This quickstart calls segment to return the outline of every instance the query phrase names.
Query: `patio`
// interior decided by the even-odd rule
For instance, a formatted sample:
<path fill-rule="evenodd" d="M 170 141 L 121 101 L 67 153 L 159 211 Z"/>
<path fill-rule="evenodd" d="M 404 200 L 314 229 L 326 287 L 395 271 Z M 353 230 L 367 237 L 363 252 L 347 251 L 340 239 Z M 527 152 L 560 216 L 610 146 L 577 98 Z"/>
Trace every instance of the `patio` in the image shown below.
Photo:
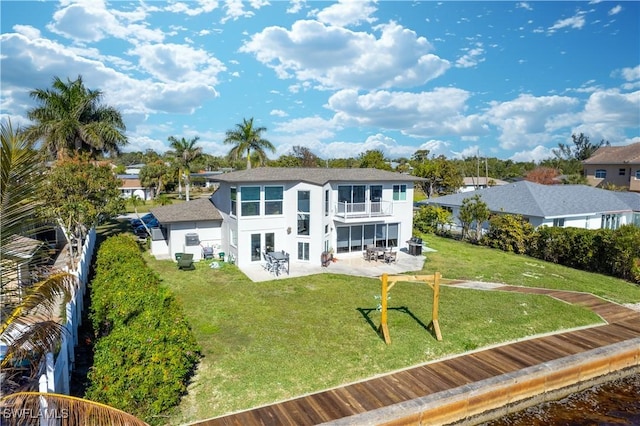
<path fill-rule="evenodd" d="M 390 274 L 397 274 L 414 271 L 418 271 L 422 270 L 425 259 L 424 255 L 413 256 L 407 253 L 407 249 L 402 249 L 398 251 L 396 263 L 386 263 L 382 260 L 378 261 L 366 261 L 361 253 L 356 253 L 336 255 L 338 260 L 334 262 L 330 262 L 328 267 L 321 267 L 319 258 L 317 262 L 301 262 L 292 258 L 290 262 L 289 274 L 283 274 L 276 276 L 265 269 L 261 263 L 242 268 L 241 271 L 250 279 L 255 282 L 259 282 L 326 273 L 342 274 L 369 277 L 378 277 L 385 273 Z"/>

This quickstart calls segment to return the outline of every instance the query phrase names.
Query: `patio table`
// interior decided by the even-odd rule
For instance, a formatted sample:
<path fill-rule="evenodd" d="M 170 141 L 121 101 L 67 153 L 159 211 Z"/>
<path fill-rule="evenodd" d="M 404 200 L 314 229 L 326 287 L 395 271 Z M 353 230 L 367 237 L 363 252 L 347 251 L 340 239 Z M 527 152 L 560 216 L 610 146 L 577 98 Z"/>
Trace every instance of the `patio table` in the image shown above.
<path fill-rule="evenodd" d="M 288 276 L 289 274 L 289 255 L 286 253 L 282 251 L 275 251 L 273 252 L 269 252 L 268 255 L 270 256 L 277 262 L 281 265 L 284 265 L 286 262 L 286 271 Z"/>

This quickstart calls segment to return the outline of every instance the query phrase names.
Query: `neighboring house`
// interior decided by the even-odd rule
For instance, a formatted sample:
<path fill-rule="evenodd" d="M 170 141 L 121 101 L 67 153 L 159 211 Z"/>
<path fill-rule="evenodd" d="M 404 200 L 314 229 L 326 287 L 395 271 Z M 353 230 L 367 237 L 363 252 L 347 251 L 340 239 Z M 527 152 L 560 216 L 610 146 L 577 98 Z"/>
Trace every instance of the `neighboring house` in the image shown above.
<path fill-rule="evenodd" d="M 221 174 L 225 172 L 222 171 L 212 171 L 208 172 L 196 172 L 190 173 L 191 185 L 195 187 L 199 187 L 209 189 L 213 191 L 217 189 L 218 185 L 217 177 Z"/>
<path fill-rule="evenodd" d="M 175 253 L 190 253 L 194 255 L 194 260 L 201 260 L 203 247 L 213 247 L 217 253 L 222 245 L 222 236 L 221 231 L 222 217 L 218 210 L 213 204 L 210 198 L 200 198 L 186 202 L 157 207 L 150 210 L 160 224 L 159 228 L 152 229 L 151 242 L 151 253 L 158 258 L 175 258 Z"/>
<path fill-rule="evenodd" d="M 16 302 L 21 299 L 25 291 L 33 282 L 31 274 L 31 268 L 36 267 L 37 261 L 41 259 L 37 255 L 40 249 L 44 247 L 44 243 L 38 240 L 18 235 L 12 235 L 3 248 L 2 253 L 0 253 L 0 267 L 2 270 L 2 296 L 1 298 L 3 303 Z"/>
<path fill-rule="evenodd" d="M 139 197 L 142 200 L 146 201 L 154 199 L 155 192 L 153 187 L 143 187 L 137 175 L 128 175 L 117 175 L 121 182 L 120 190 L 122 198 L 129 198 L 135 195 Z"/>
<path fill-rule="evenodd" d="M 640 194 L 628 192 L 618 192 L 605 190 L 583 185 L 540 185 L 526 180 L 466 193 L 454 194 L 422 201 L 417 204 L 437 205 L 448 209 L 452 212 L 456 228 L 460 228 L 458 217 L 463 200 L 477 194 L 493 213 L 520 215 L 535 227 L 544 226 L 575 227 L 589 229 L 598 229 L 603 228 L 616 229 L 625 224 L 635 224 L 640 226 Z M 487 228 L 488 224 L 484 223 L 483 228 Z"/>
<path fill-rule="evenodd" d="M 126 166 L 125 173 L 126 174 L 139 176 L 141 169 L 145 166 L 144 162 L 139 164 L 134 164 Z"/>
<path fill-rule="evenodd" d="M 494 186 L 499 186 L 508 184 L 508 182 L 498 179 L 483 177 L 463 177 L 463 186 L 459 188 L 458 192 L 467 192 Z"/>
<path fill-rule="evenodd" d="M 601 147 L 589 158 L 583 161 L 583 169 L 589 185 L 599 187 L 610 184 L 627 189 L 630 191 L 640 192 L 640 142 L 624 146 L 605 146 Z"/>
<path fill-rule="evenodd" d="M 422 179 L 407 175 L 374 169 L 276 168 L 265 167 L 225 173 L 218 176 L 219 188 L 211 197 L 222 218 L 221 240 L 222 250 L 233 255 L 240 267 L 263 261 L 261 255 L 263 251 L 284 250 L 290 254 L 292 261 L 319 264 L 323 252 L 333 251 L 336 257 L 361 255 L 366 245 L 403 248 L 412 235 L 412 209 L 414 181 Z M 183 209 L 182 213 L 187 214 L 190 209 Z M 163 218 L 157 218 L 164 224 Z"/>

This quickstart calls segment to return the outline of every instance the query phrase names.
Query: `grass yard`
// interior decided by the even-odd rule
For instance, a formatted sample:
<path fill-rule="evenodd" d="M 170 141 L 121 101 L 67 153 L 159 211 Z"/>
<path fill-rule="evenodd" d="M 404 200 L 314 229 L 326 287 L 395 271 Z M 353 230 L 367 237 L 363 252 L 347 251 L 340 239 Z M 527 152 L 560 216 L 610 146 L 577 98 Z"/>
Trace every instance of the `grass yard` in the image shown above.
<path fill-rule="evenodd" d="M 542 296 L 465 289 L 445 286 L 441 289 L 440 325 L 444 340 L 440 342 L 425 328 L 431 318 L 431 291 L 425 284 L 399 283 L 391 290 L 389 326 L 392 343 L 387 347 L 375 331 L 381 317 L 377 310 L 380 280 L 328 274 L 258 283 L 251 282 L 232 264 L 217 270 L 211 269 L 202 261 L 194 271 L 179 271 L 172 261 L 158 261 L 148 256 L 148 262 L 182 303 L 204 354 L 188 393 L 168 423 L 177 424 L 199 420 L 300 395 L 451 355 L 536 334 L 597 323 L 601 320 L 592 312 Z M 629 285 L 619 280 L 573 270 L 523 257 L 449 240 L 428 236 L 426 240 L 438 253 L 429 253 L 423 274 L 439 270 L 446 279 L 467 279 L 578 290 L 582 288 L 621 302 L 640 302 L 640 287 Z"/>

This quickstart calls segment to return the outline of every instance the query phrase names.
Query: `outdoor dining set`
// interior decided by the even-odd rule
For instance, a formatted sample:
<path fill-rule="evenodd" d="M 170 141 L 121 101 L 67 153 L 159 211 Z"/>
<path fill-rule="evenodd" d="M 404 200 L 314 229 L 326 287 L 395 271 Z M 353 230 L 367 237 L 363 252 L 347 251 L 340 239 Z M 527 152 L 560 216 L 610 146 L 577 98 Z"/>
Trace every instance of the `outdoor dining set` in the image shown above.
<path fill-rule="evenodd" d="M 263 251 L 262 256 L 264 260 L 264 264 L 263 265 L 264 269 L 276 276 L 278 276 L 284 273 L 289 274 L 289 265 L 290 255 L 283 250 L 281 251 L 277 251 L 271 252 Z"/>
<path fill-rule="evenodd" d="M 397 260 L 397 251 L 394 251 L 392 247 L 387 247 L 367 246 L 363 253 L 364 259 L 368 261 L 376 261 L 376 262 L 380 260 L 386 263 L 395 263 Z"/>

